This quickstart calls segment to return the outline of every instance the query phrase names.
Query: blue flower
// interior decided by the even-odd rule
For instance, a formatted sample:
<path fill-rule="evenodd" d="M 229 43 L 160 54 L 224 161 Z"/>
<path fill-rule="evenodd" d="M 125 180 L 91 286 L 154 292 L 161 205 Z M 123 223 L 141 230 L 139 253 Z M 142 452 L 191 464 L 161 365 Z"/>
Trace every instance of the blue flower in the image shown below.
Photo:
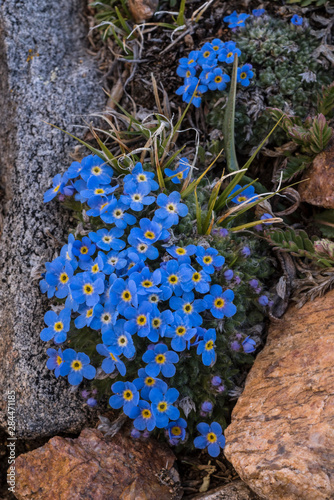
<path fill-rule="evenodd" d="M 206 423 L 203 422 L 197 425 L 197 430 L 200 432 L 201 436 L 195 438 L 194 442 L 195 448 L 203 449 L 207 448 L 209 455 L 213 457 L 217 457 L 220 453 L 220 448 L 224 448 L 225 444 L 225 438 L 222 434 L 222 430 L 221 426 L 217 422 L 213 422 L 210 426 Z"/>
<path fill-rule="evenodd" d="M 109 403 L 112 408 L 117 409 L 121 408 L 123 405 L 123 410 L 126 415 L 129 416 L 132 410 L 138 405 L 139 401 L 139 394 L 134 384 L 130 382 L 123 382 L 119 381 L 110 386 L 115 395 L 111 396 L 109 400 Z"/>
<path fill-rule="evenodd" d="M 190 282 L 192 275 L 192 268 L 187 264 L 180 264 L 175 260 L 169 260 L 164 269 L 161 270 L 162 281 L 170 290 L 170 297 L 174 291 L 175 296 L 178 296 L 182 295 L 186 283 Z"/>
<path fill-rule="evenodd" d="M 256 342 L 248 336 L 242 343 L 243 348 L 245 353 L 250 353 L 255 351 L 256 349 Z"/>
<path fill-rule="evenodd" d="M 79 304 L 85 303 L 89 306 L 94 306 L 98 303 L 100 299 L 100 295 L 104 292 L 104 284 L 103 279 L 99 278 L 94 281 L 94 279 L 91 274 L 87 272 L 83 272 L 75 276 L 71 282 L 70 287 L 74 301 Z"/>
<path fill-rule="evenodd" d="M 98 278 L 103 279 L 105 278 L 104 271 L 104 263 L 103 258 L 99 255 L 98 255 L 95 260 L 91 259 L 88 261 L 84 261 L 80 260 L 79 262 L 79 266 L 81 270 L 87 271 L 91 274 L 94 280 Z"/>
<path fill-rule="evenodd" d="M 119 358 L 119 349 L 111 346 L 107 346 L 103 344 L 98 344 L 96 347 L 97 352 L 101 355 L 106 357 L 102 362 L 101 368 L 105 373 L 109 374 L 114 372 L 116 367 L 121 376 L 125 376 L 126 372 L 126 368 L 124 363 Z"/>
<path fill-rule="evenodd" d="M 225 46 L 225 43 L 218 39 L 213 39 L 211 43 L 212 49 L 216 54 L 217 55 L 222 51 Z"/>
<path fill-rule="evenodd" d="M 109 184 L 113 175 L 113 169 L 109 166 L 105 164 L 107 163 L 96 155 L 90 155 L 82 159 L 81 165 L 83 167 L 80 173 L 83 180 L 87 182 L 88 189 L 93 189 L 97 186 L 97 182 L 102 185 Z"/>
<path fill-rule="evenodd" d="M 169 420 L 176 420 L 180 417 L 180 413 L 178 409 L 171 405 L 179 398 L 179 392 L 174 388 L 169 388 L 164 395 L 159 389 L 153 388 L 150 393 L 149 396 L 152 403 L 152 409 L 154 414 L 156 418 L 156 424 L 157 428 L 165 428 L 168 424 Z"/>
<path fill-rule="evenodd" d="M 222 62 L 227 62 L 225 63 L 231 64 L 234 62 L 234 58 L 236 54 L 239 58 L 241 54 L 241 50 L 237 48 L 235 42 L 231 41 L 230 41 L 225 44 L 225 46 L 220 53 L 218 57 L 218 60 Z"/>
<path fill-rule="evenodd" d="M 200 51 L 191 51 L 188 57 L 189 58 L 181 58 L 179 61 L 179 66 L 186 69 L 190 68 L 194 68 L 197 64 L 197 60 L 199 55 L 200 55 Z"/>
<path fill-rule="evenodd" d="M 142 185 L 148 185 L 151 191 L 155 191 L 159 188 L 159 184 L 154 180 L 154 173 L 145 171 L 144 172 L 142 164 L 139 161 L 134 167 L 131 173 L 124 177 L 124 189 L 128 183 L 132 181 Z"/>
<path fill-rule="evenodd" d="M 237 82 L 241 83 L 242 86 L 249 86 L 250 82 L 250 77 L 251 79 L 254 75 L 253 71 L 251 71 L 253 65 L 249 64 L 245 64 L 240 68 L 238 68 L 237 73 Z"/>
<path fill-rule="evenodd" d="M 265 9 L 256 9 L 252 10 L 252 13 L 254 17 L 258 17 L 262 16 L 265 12 Z"/>
<path fill-rule="evenodd" d="M 303 24 L 303 19 L 302 17 L 297 15 L 296 13 L 291 19 L 291 23 L 294 25 L 299 26 Z"/>
<path fill-rule="evenodd" d="M 211 413 L 213 409 L 213 405 L 212 402 L 208 401 L 204 401 L 201 406 L 201 412 L 205 414 L 207 413 Z"/>
<path fill-rule="evenodd" d="M 199 293 L 203 294 L 208 292 L 210 289 L 209 281 L 210 283 L 211 279 L 210 275 L 206 273 L 202 270 L 201 271 L 197 271 L 192 268 L 192 272 L 191 277 L 182 287 L 184 291 L 189 292 L 194 289 Z"/>
<path fill-rule="evenodd" d="M 173 177 L 170 180 L 175 184 L 180 184 L 181 180 L 185 179 L 188 175 L 190 168 L 189 162 L 188 162 L 187 158 L 181 158 L 179 164 L 179 166 L 174 170 L 167 168 L 164 171 L 165 175 L 169 177 Z"/>
<path fill-rule="evenodd" d="M 94 188 L 90 189 L 84 189 L 80 191 L 80 193 L 81 197 L 85 198 L 90 206 L 97 204 L 103 199 L 104 199 L 109 195 L 113 193 L 119 186 L 117 185 L 113 187 L 109 187 L 103 186 L 100 185 L 98 180 L 95 180 L 91 182 L 97 185 Z"/>
<path fill-rule="evenodd" d="M 139 255 L 134 248 L 130 248 L 126 251 L 128 252 L 127 259 L 126 267 L 122 269 L 121 274 L 120 272 L 120 277 L 127 276 L 129 276 L 135 272 L 138 272 L 142 270 L 145 266 L 144 261 L 146 258 L 146 254 L 144 253 Z M 139 248 L 140 247 L 144 247 L 147 251 L 148 246 L 142 243 L 138 243 Z"/>
<path fill-rule="evenodd" d="M 205 366 L 209 366 L 215 362 L 216 356 L 214 348 L 215 346 L 216 332 L 213 328 L 209 328 L 204 334 L 204 338 L 199 343 L 197 347 L 197 354 L 202 356 L 202 361 Z"/>
<path fill-rule="evenodd" d="M 103 208 L 103 212 L 100 216 L 102 220 L 108 224 L 114 224 L 121 229 L 125 229 L 128 225 L 132 225 L 136 222 L 136 218 L 132 215 L 127 213 L 128 206 L 122 203 L 114 198 Z M 90 214 L 87 212 L 88 216 Z"/>
<path fill-rule="evenodd" d="M 136 308 L 138 305 L 137 287 L 134 281 L 130 279 L 127 281 L 125 281 L 121 278 L 117 278 L 114 282 L 111 288 L 110 295 L 110 302 L 115 306 L 116 306 L 118 311 L 122 314 L 126 307 L 132 305 Z"/>
<path fill-rule="evenodd" d="M 183 418 L 180 418 L 175 421 L 170 421 L 167 426 L 168 435 L 170 440 L 170 444 L 175 445 L 177 445 L 179 442 L 184 440 L 186 435 L 186 431 L 187 423 Z"/>
<path fill-rule="evenodd" d="M 57 298 L 64 298 L 68 295 L 69 291 L 69 287 L 70 281 L 73 276 L 73 268 L 68 262 L 64 262 L 63 258 L 59 257 L 51 263 L 46 263 L 45 266 L 47 271 L 45 277 L 46 282 L 52 287 L 55 287 L 55 294 Z"/>
<path fill-rule="evenodd" d="M 94 317 L 94 307 L 88 307 L 85 305 L 81 305 L 78 311 L 80 315 L 74 321 L 76 328 L 80 329 L 90 325 Z"/>
<path fill-rule="evenodd" d="M 136 351 L 131 335 L 124 328 L 125 324 L 125 320 L 120 318 L 112 328 L 106 331 L 102 335 L 102 340 L 104 344 L 108 347 L 110 346 L 118 350 L 119 354 L 123 354 L 128 359 L 132 358 Z"/>
<path fill-rule="evenodd" d="M 208 85 L 209 83 L 213 78 L 214 77 L 213 70 L 217 65 L 217 63 L 215 60 L 214 63 L 210 65 L 204 64 L 202 67 L 202 71 L 199 76 L 201 83 Z"/>
<path fill-rule="evenodd" d="M 131 245 L 134 245 L 138 241 L 150 245 L 161 239 L 162 229 L 160 225 L 156 222 L 152 221 L 147 218 L 144 218 L 139 221 L 140 229 L 138 227 L 131 229 L 130 234 L 128 240 Z"/>
<path fill-rule="evenodd" d="M 82 169 L 83 169 L 83 165 L 79 162 L 76 161 L 72 162 L 66 173 L 68 179 L 73 179 L 79 176 Z"/>
<path fill-rule="evenodd" d="M 213 49 L 212 44 L 207 42 L 203 46 L 200 52 L 198 59 L 198 64 L 202 66 L 204 64 L 209 64 L 214 61 L 215 57 L 216 57 L 216 53 Z"/>
<path fill-rule="evenodd" d="M 248 246 L 246 246 L 242 248 L 241 253 L 243 256 L 247 258 L 248 257 L 251 255 L 251 252 Z"/>
<path fill-rule="evenodd" d="M 41 292 L 42 294 L 47 293 L 47 297 L 51 299 L 54 295 L 57 287 L 49 285 L 45 279 L 42 279 L 39 284 Z"/>
<path fill-rule="evenodd" d="M 60 253 L 60 257 L 62 258 L 72 266 L 73 270 L 76 270 L 78 266 L 78 263 L 74 255 L 72 250 L 75 239 L 73 235 L 74 234 L 69 234 L 68 239 L 68 244 L 64 245 L 63 246 Z"/>
<path fill-rule="evenodd" d="M 198 85 L 199 81 L 196 77 L 192 77 L 185 80 L 184 85 L 178 88 L 176 92 L 177 95 L 182 95 L 182 100 L 188 104 L 192 98 L 192 104 L 196 107 L 200 107 L 201 99 L 202 94 L 206 92 L 208 89 L 206 85 Z"/>
<path fill-rule="evenodd" d="M 100 229 L 96 232 L 90 232 L 89 237 L 96 245 L 99 248 L 106 251 L 115 250 L 121 250 L 125 247 L 126 243 L 119 239 L 124 233 L 123 229 L 116 228 L 112 228 L 109 232 L 107 229 Z"/>
<path fill-rule="evenodd" d="M 157 203 L 160 208 L 156 210 L 156 214 L 157 218 L 161 219 L 166 221 L 170 226 L 178 224 L 179 220 L 179 216 L 184 218 L 188 213 L 188 207 L 184 204 L 180 203 L 181 199 L 181 196 L 179 192 L 174 191 L 168 196 L 163 193 L 159 194 L 157 199 Z"/>
<path fill-rule="evenodd" d="M 47 368 L 51 370 L 54 370 L 54 375 L 58 378 L 60 374 L 60 366 L 62 365 L 63 361 L 63 354 L 61 349 L 59 347 L 58 352 L 56 349 L 50 348 L 46 351 L 49 357 L 46 364 Z"/>
<path fill-rule="evenodd" d="M 155 346 L 154 350 L 147 350 L 144 354 L 142 358 L 145 363 L 148 363 L 145 369 L 146 373 L 151 377 L 155 377 L 161 372 L 166 378 L 174 376 L 176 371 L 175 367 L 173 363 L 177 363 L 179 361 L 179 357 L 176 353 L 172 351 L 168 351 L 168 347 L 164 344 L 159 344 Z"/>
<path fill-rule="evenodd" d="M 151 432 L 156 426 L 156 420 L 150 404 L 146 401 L 140 400 L 137 407 L 135 407 L 129 412 L 129 417 L 135 420 L 133 424 L 136 429 L 142 431 L 146 429 Z"/>
<path fill-rule="evenodd" d="M 151 326 L 150 323 L 150 314 L 152 310 L 152 306 L 153 305 L 146 301 L 136 308 L 132 307 L 127 307 L 123 312 L 123 316 L 130 321 L 126 322 L 124 327 L 126 332 L 127 331 L 133 336 L 136 332 L 139 337 L 147 337 L 150 331 Z"/>
<path fill-rule="evenodd" d="M 269 300 L 267 296 L 263 295 L 261 295 L 258 300 L 259 304 L 262 306 L 267 306 L 269 302 Z"/>
<path fill-rule="evenodd" d="M 44 317 L 44 321 L 48 328 L 44 328 L 40 334 L 40 339 L 46 342 L 52 339 L 54 340 L 54 343 L 58 344 L 62 343 L 66 340 L 68 332 L 70 328 L 71 310 L 65 307 L 58 315 L 53 311 L 48 311 Z"/>
<path fill-rule="evenodd" d="M 229 16 L 225 17 L 224 20 L 225 22 L 229 22 L 228 28 L 232 28 L 245 27 L 245 21 L 250 15 L 243 13 L 238 15 L 235 10 L 234 13 Z"/>
<path fill-rule="evenodd" d="M 177 259 L 178 259 L 179 263 L 186 263 L 190 264 L 190 256 L 195 254 L 198 248 L 194 245 L 190 244 L 185 247 L 181 247 L 173 245 L 174 246 L 168 247 L 167 246 L 166 251 L 173 257 Z"/>
<path fill-rule="evenodd" d="M 215 68 L 212 72 L 212 78 L 208 85 L 209 89 L 214 91 L 215 90 L 221 90 L 219 91 L 225 90 L 226 86 L 226 83 L 230 81 L 230 77 L 227 74 L 223 73 L 222 69 L 220 68 Z"/>
<path fill-rule="evenodd" d="M 215 318 L 221 319 L 225 316 L 227 317 L 231 317 L 237 312 L 236 306 L 232 302 L 234 295 L 233 291 L 229 289 L 223 292 L 221 285 L 213 285 L 210 290 L 210 294 L 205 296 L 204 299 L 206 303 L 208 309 L 210 309 L 212 314 Z"/>
<path fill-rule="evenodd" d="M 157 306 L 154 303 L 150 315 L 151 329 L 148 335 L 148 339 L 152 342 L 157 342 L 160 336 L 164 338 L 167 326 L 174 322 L 174 318 L 173 313 L 169 310 L 165 310 L 162 312 L 160 312 Z"/>
<path fill-rule="evenodd" d="M 183 77 L 186 79 L 188 79 L 195 76 L 196 74 L 196 67 L 192 66 L 193 67 L 188 67 L 178 66 L 176 72 L 178 76 Z"/>
<path fill-rule="evenodd" d="M 178 315 L 176 312 L 174 315 L 174 321 L 171 326 L 168 327 L 165 334 L 166 337 L 172 337 L 171 346 L 175 351 L 180 352 L 184 351 L 187 346 L 187 342 L 195 336 L 196 332 L 196 328 L 192 328 L 187 317 Z"/>
<path fill-rule="evenodd" d="M 116 251 L 112 251 L 107 254 L 103 252 L 99 252 L 99 256 L 103 259 L 104 264 L 103 269 L 104 274 L 108 275 L 112 273 L 116 270 L 118 271 L 124 269 L 127 264 L 127 250 L 120 252 Z"/>
<path fill-rule="evenodd" d="M 266 221 L 264 220 L 272 219 L 273 217 L 272 215 L 268 213 L 264 213 L 261 217 L 260 219 Z M 273 223 L 271 222 L 264 222 L 264 224 L 270 225 Z"/>
<path fill-rule="evenodd" d="M 246 202 L 252 198 L 251 202 L 255 201 L 259 198 L 257 197 L 259 196 L 255 195 L 255 190 L 254 186 L 248 186 L 248 187 L 244 189 L 237 195 L 232 199 L 232 202 L 239 204 Z M 233 195 L 234 193 L 241 189 L 242 189 L 240 185 L 236 185 L 231 192 L 229 196 L 229 200 Z"/>
<path fill-rule="evenodd" d="M 83 236 L 82 241 L 78 240 L 75 240 L 73 244 L 72 250 L 74 255 L 79 257 L 80 260 L 86 261 L 90 260 L 91 256 L 95 253 L 96 249 L 96 247 L 91 241 L 89 237 Z"/>
<path fill-rule="evenodd" d="M 196 260 L 202 267 L 205 272 L 209 274 L 213 274 L 215 272 L 215 268 L 219 268 L 223 266 L 225 262 L 225 257 L 218 255 L 218 251 L 215 249 L 210 247 L 206 249 L 202 246 L 198 246 L 196 252 Z"/>
<path fill-rule="evenodd" d="M 155 378 L 148 375 L 147 374 L 144 368 L 138 369 L 139 378 L 135 379 L 133 382 L 137 388 L 137 389 L 141 391 L 141 397 L 148 401 L 149 397 L 150 391 L 154 388 L 158 389 L 164 393 L 167 391 L 168 387 L 166 383 L 160 379 Z"/>
<path fill-rule="evenodd" d="M 91 328 L 95 330 L 99 330 L 103 333 L 110 329 L 116 322 L 119 312 L 115 311 L 115 307 L 111 304 L 107 304 L 103 305 L 99 303 L 94 308 L 94 317 L 91 323 Z"/>
<path fill-rule="evenodd" d="M 206 308 L 206 304 L 204 300 L 200 299 L 194 300 L 194 292 L 189 292 L 183 294 L 182 298 L 178 297 L 172 296 L 169 302 L 170 308 L 178 312 L 179 315 L 188 319 L 191 326 L 198 326 L 202 324 L 203 320 L 202 316 L 199 313 L 204 311 Z"/>
<path fill-rule="evenodd" d="M 134 182 L 128 182 L 123 189 L 125 194 L 120 196 L 120 200 L 124 205 L 129 206 L 132 210 L 137 212 L 143 210 L 145 206 L 151 205 L 155 200 L 155 196 L 146 196 L 152 191 L 149 185 L 145 183 L 140 183 L 138 184 Z"/>
<path fill-rule="evenodd" d="M 72 385 L 78 385 L 85 378 L 90 380 L 94 378 L 96 374 L 96 369 L 90 364 L 90 359 L 85 353 L 77 352 L 72 349 L 66 349 L 63 353 L 63 357 L 64 363 L 60 367 L 60 376 L 68 375 L 68 382 Z"/>
<path fill-rule="evenodd" d="M 62 178 L 61 174 L 57 174 L 53 179 L 53 187 L 45 192 L 44 197 L 43 199 L 44 203 L 48 202 L 55 198 L 59 191 L 59 193 L 61 193 L 67 181 L 67 178 L 66 173 Z"/>
<path fill-rule="evenodd" d="M 225 271 L 224 274 L 225 279 L 228 281 L 232 280 L 232 279 L 234 275 L 234 274 L 233 270 L 229 269 Z"/>
<path fill-rule="evenodd" d="M 152 274 L 148 267 L 144 267 L 141 272 L 135 272 L 131 274 L 131 279 L 136 282 L 137 287 L 137 291 L 139 295 L 144 295 L 144 296 L 148 295 L 152 293 L 159 293 L 159 288 L 157 287 L 161 282 L 161 273 L 160 269 L 156 269 Z"/>

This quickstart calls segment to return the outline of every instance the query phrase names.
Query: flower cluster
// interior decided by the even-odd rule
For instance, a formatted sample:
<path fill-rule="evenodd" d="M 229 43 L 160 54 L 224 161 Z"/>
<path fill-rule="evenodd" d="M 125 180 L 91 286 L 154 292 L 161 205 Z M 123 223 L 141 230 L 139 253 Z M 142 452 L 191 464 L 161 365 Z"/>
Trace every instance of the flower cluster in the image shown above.
<path fill-rule="evenodd" d="M 76 386 L 85 378 L 91 380 L 99 373 L 124 378 L 129 373 L 128 368 L 136 357 L 138 369 L 137 375 L 129 380 L 117 380 L 111 387 L 113 393 L 109 401 L 111 408 L 121 409 L 131 418 L 137 431 L 151 431 L 155 428 L 164 429 L 173 445 L 185 440 L 187 423 L 180 413 L 183 386 L 170 386 L 178 369 L 188 359 L 198 358 L 204 367 L 212 367 L 217 360 L 216 343 L 223 335 L 215 329 L 216 322 L 235 316 L 234 291 L 228 286 L 232 277 L 225 273 L 225 285 L 218 284 L 215 275 L 225 264 L 225 258 L 214 247 L 190 244 L 181 247 L 171 242 L 172 227 L 188 214 L 188 206 L 182 202 L 180 191 L 156 194 L 158 186 L 153 173 L 145 170 L 139 162 L 118 184 L 114 180 L 113 169 L 97 156 L 90 155 L 80 162 L 74 162 L 63 176 L 57 175 L 54 179 L 52 188 L 46 192 L 44 199 L 48 201 L 57 196 L 72 196 L 81 203 L 89 219 L 87 231 L 78 238 L 70 234 L 58 257 L 46 265 L 46 271 L 40 284 L 41 290 L 51 298 L 55 296 L 63 304 L 44 314 L 46 326 L 39 336 L 46 342 L 52 340 L 57 347 L 48 349 L 49 358 L 47 365 L 57 376 L 67 376 L 69 383 Z M 99 364 L 96 370 L 87 354 L 63 347 L 69 334 L 78 330 L 92 334 L 97 349 L 93 357 Z M 223 442 L 220 424 L 214 422 L 210 424 L 200 424 L 199 432 L 205 431 L 205 439 L 197 439 L 194 445 L 203 448 L 207 446 L 209 454 L 216 457 Z M 175 170 L 165 169 L 165 175 L 175 187 L 189 175 L 190 167 L 186 158 L 182 158 Z"/>
<path fill-rule="evenodd" d="M 191 51 L 188 57 L 181 58 L 176 72 L 180 76 L 184 78 L 184 84 L 176 90 L 176 94 L 181 95 L 184 102 L 189 103 L 191 99 L 195 107 L 199 107 L 201 102 L 202 95 L 209 90 L 215 91 L 216 90 L 222 91 L 226 89 L 227 83 L 230 82 L 230 77 L 219 65 L 219 63 L 233 64 L 235 55 L 240 56 L 241 52 L 233 41 L 222 42 L 220 39 L 214 39 L 211 43 L 206 42 L 200 50 Z M 249 86 L 250 80 L 254 75 L 251 64 L 246 64 L 239 68 L 238 67 L 237 80 L 243 86 Z"/>

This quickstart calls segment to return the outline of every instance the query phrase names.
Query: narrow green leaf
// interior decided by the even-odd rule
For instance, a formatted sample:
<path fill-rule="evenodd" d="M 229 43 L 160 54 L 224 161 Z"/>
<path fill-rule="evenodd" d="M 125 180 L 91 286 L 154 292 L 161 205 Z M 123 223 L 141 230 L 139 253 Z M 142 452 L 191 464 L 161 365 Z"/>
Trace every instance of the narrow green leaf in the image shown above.
<path fill-rule="evenodd" d="M 238 61 L 238 57 L 236 54 L 234 58 L 230 90 L 225 110 L 225 113 L 223 125 L 224 147 L 226 158 L 227 167 L 230 172 L 233 171 L 239 170 L 235 149 L 234 127 L 235 117 L 235 103 L 236 97 L 237 77 Z"/>

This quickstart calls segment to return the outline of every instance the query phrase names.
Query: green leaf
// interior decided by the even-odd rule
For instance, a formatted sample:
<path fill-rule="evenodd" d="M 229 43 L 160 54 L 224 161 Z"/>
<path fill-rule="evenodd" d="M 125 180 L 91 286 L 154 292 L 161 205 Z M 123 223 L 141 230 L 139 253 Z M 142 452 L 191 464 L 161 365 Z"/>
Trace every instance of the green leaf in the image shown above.
<path fill-rule="evenodd" d="M 238 57 L 236 54 L 234 58 L 230 90 L 227 102 L 225 111 L 225 115 L 223 124 L 224 146 L 225 153 L 226 157 L 227 167 L 230 172 L 239 170 L 238 162 L 237 161 L 235 147 L 234 127 L 235 119 L 235 103 L 236 97 L 237 77 L 238 61 Z"/>

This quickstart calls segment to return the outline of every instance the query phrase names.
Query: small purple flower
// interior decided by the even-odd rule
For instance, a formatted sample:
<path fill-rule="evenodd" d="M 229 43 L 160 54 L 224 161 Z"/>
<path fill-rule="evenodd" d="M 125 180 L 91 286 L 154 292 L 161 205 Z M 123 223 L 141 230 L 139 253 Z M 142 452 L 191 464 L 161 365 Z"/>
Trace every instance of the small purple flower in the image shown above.
<path fill-rule="evenodd" d="M 245 257 L 249 257 L 251 254 L 251 252 L 248 246 L 246 246 L 241 250 L 241 254 Z"/>
<path fill-rule="evenodd" d="M 261 295 L 258 300 L 260 305 L 265 307 L 266 306 L 268 305 L 269 301 L 268 297 L 264 295 Z"/>
<path fill-rule="evenodd" d="M 257 288 L 259 284 L 258 280 L 254 279 L 253 279 L 249 281 L 249 285 L 253 288 L 255 289 Z"/>
<path fill-rule="evenodd" d="M 97 400 L 94 398 L 89 398 L 87 401 L 87 405 L 91 407 L 93 407 L 97 406 Z"/>
<path fill-rule="evenodd" d="M 210 413 L 213 409 L 213 404 L 209 401 L 204 401 L 201 406 L 201 411 L 204 413 Z"/>
<path fill-rule="evenodd" d="M 225 279 L 228 281 L 232 280 L 233 276 L 234 275 L 233 270 L 229 269 L 225 271 L 224 274 Z"/>
<path fill-rule="evenodd" d="M 211 380 L 211 382 L 212 386 L 217 387 L 220 385 L 221 385 L 222 381 L 221 377 L 217 376 L 213 376 Z"/>
<path fill-rule="evenodd" d="M 239 350 L 241 346 L 240 345 L 237 341 L 233 341 L 231 344 L 231 349 L 235 351 L 239 351 Z"/>

